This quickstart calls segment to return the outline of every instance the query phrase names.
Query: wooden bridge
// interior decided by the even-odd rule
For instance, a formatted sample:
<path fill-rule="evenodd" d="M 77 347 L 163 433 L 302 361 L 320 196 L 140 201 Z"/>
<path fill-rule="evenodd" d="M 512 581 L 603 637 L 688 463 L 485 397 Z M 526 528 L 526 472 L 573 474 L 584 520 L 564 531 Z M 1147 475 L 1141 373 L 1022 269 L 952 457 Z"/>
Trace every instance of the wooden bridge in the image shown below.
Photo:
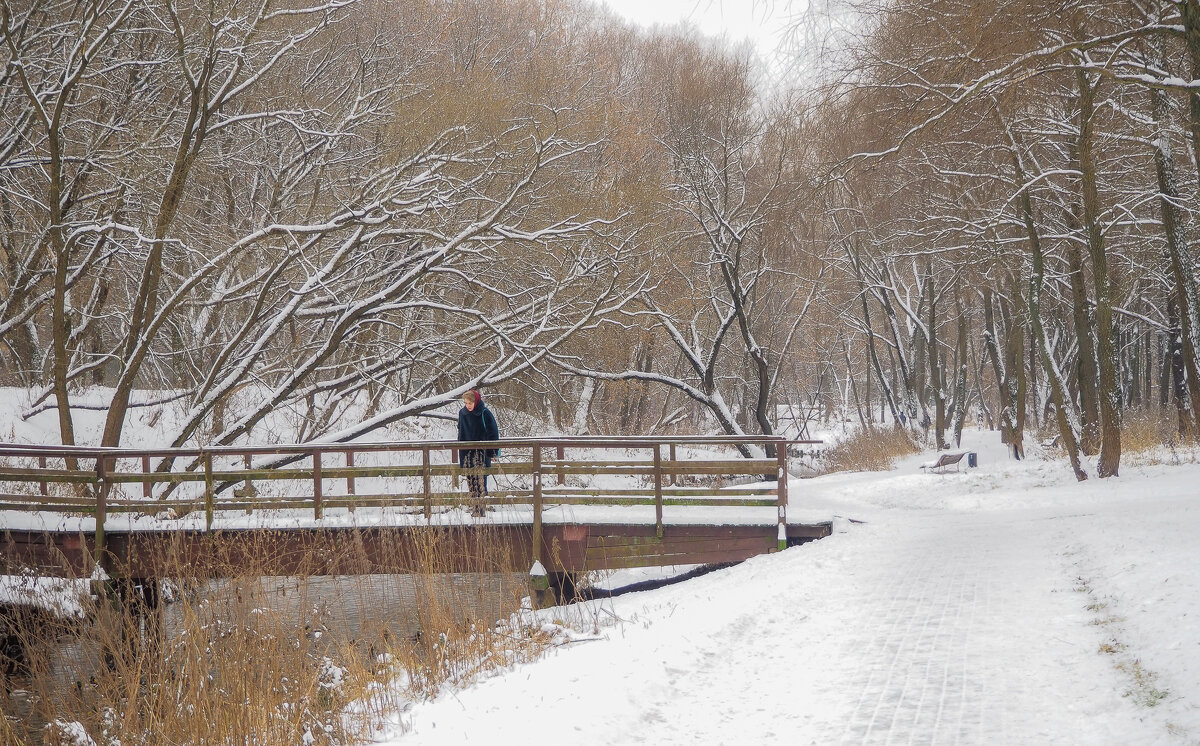
<path fill-rule="evenodd" d="M 788 523 L 787 440 L 765 437 L 602 438 L 509 439 L 473 445 L 454 442 L 352 443 L 177 449 L 114 449 L 0 444 L 0 575 L 31 571 L 41 575 L 85 577 L 101 566 L 111 576 L 127 578 L 210 577 L 250 572 L 259 575 L 339 575 L 427 571 L 528 571 L 539 564 L 549 575 L 628 567 L 733 562 L 829 534 L 829 525 Z M 490 494 L 472 504 L 460 479 L 457 448 L 500 447 L 503 456 L 486 471 Z"/>

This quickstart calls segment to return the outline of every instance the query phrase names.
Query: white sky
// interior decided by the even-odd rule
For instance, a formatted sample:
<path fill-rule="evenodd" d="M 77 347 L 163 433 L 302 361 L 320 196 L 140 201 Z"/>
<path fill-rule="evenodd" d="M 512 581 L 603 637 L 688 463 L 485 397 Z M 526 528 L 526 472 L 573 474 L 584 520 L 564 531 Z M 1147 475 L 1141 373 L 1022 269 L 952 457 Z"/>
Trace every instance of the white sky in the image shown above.
<path fill-rule="evenodd" d="M 781 0 L 604 0 L 605 4 L 618 14 L 646 27 L 656 24 L 671 25 L 687 20 L 705 34 L 713 36 L 725 35 L 732 42 L 736 43 L 749 38 L 755 45 L 764 59 L 770 59 L 777 48 L 788 19 L 799 9 L 803 8 L 806 3 Z"/>

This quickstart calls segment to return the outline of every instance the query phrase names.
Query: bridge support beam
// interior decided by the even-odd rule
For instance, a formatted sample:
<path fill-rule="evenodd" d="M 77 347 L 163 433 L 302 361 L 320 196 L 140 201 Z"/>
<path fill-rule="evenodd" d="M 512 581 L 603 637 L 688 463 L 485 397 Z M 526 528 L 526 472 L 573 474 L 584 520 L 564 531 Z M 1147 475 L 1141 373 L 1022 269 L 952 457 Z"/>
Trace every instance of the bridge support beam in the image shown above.
<path fill-rule="evenodd" d="M 549 575 L 549 582 L 550 590 L 554 597 L 554 601 L 559 605 L 570 603 L 579 596 L 577 586 L 581 574 L 570 572 L 556 572 Z"/>
<path fill-rule="evenodd" d="M 159 578 L 148 578 L 119 577 L 110 581 L 115 610 L 119 617 L 120 631 L 119 649 L 106 651 L 105 657 L 110 667 L 115 666 L 117 656 L 126 656 L 127 660 L 134 661 L 141 655 L 153 659 L 160 654 L 163 642 L 162 615 Z"/>
<path fill-rule="evenodd" d="M 781 532 L 788 544 L 829 535 L 829 524 L 666 525 L 661 538 L 653 524 L 562 524 L 541 522 L 532 532 L 529 524 L 430 526 L 394 526 L 201 530 L 189 529 L 108 532 L 106 550 L 111 559 L 109 577 L 148 578 L 175 577 L 181 573 L 194 578 L 230 577 L 249 572 L 260 575 L 345 575 L 429 572 L 429 558 L 437 560 L 434 572 L 526 572 L 539 557 L 546 572 L 575 573 L 605 569 L 733 562 L 778 550 Z M 88 577 L 92 572 L 95 542 L 92 532 L 0 529 L 0 572 L 11 575 L 31 570 L 46 577 Z"/>

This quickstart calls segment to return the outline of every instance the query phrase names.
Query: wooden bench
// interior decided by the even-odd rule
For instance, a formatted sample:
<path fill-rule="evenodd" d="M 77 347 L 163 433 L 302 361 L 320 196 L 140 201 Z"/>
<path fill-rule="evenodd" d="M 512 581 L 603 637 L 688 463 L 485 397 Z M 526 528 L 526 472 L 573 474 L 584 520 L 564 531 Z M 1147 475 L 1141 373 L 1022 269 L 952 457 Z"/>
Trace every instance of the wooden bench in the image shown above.
<path fill-rule="evenodd" d="M 949 465 L 954 465 L 958 471 L 961 460 L 966 456 L 966 452 L 960 452 L 952 454 L 950 453 L 941 454 L 935 462 L 929 462 L 921 466 L 922 469 L 926 469 L 931 472 L 942 473 Z"/>

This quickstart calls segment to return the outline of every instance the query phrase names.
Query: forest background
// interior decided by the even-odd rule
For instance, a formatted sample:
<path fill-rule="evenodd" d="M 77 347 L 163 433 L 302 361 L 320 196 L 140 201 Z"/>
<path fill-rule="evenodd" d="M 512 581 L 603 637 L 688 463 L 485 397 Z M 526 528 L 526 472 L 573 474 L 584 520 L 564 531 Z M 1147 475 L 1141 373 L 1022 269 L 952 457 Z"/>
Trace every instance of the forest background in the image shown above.
<path fill-rule="evenodd" d="M 89 408 L 105 413 L 98 445 L 117 446 L 138 407 L 178 407 L 164 444 L 228 444 L 262 439 L 271 414 L 296 412 L 304 440 L 360 439 L 404 418 L 441 415 L 466 389 L 484 388 L 501 407 L 575 433 L 804 433 L 808 423 L 837 416 L 948 448 L 970 419 L 999 429 L 1015 457 L 1033 437 L 1064 450 L 1078 478 L 1119 473 L 1124 419 L 1149 418 L 1174 441 L 1200 432 L 1200 302 L 1190 244 L 1200 162 L 1200 1 L 1005 2 L 910 0 L 827 3 L 798 15 L 791 42 L 806 64 L 768 86 L 753 50 L 682 28 L 642 30 L 589 3 L 569 1 L 213 0 L 0 0 L 0 384 L 30 391 L 25 417 L 54 410 L 62 443 L 76 443 L 75 414 Z"/>

